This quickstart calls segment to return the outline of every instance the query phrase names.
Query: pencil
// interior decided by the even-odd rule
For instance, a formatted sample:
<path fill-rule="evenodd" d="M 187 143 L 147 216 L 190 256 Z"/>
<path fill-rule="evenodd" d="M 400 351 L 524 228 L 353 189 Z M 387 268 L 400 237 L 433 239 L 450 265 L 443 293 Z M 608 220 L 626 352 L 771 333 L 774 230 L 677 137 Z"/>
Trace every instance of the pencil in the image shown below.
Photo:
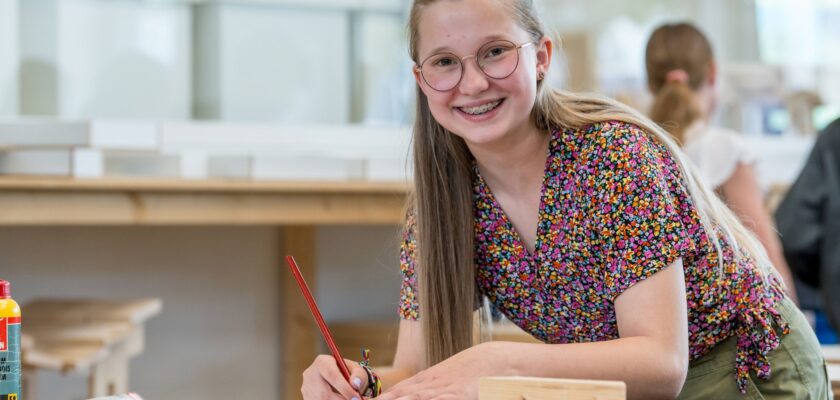
<path fill-rule="evenodd" d="M 287 254 L 286 260 L 307 302 L 312 314 L 315 319 L 324 339 L 332 354 L 344 378 L 350 383 L 350 373 L 332 337 L 312 295 L 301 273 L 293 256 Z"/>

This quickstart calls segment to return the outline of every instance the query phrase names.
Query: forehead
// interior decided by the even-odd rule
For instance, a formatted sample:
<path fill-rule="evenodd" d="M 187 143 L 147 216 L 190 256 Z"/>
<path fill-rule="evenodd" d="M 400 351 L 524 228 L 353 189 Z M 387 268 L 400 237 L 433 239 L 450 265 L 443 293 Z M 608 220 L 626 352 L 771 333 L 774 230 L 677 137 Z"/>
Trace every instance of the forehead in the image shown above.
<path fill-rule="evenodd" d="M 464 53 L 474 52 L 477 48 L 492 38 L 505 38 L 515 41 L 527 40 L 527 33 L 516 22 L 499 0 L 440 0 L 424 8 L 421 15 L 418 27 L 418 50 L 421 57 L 443 50 Z"/>

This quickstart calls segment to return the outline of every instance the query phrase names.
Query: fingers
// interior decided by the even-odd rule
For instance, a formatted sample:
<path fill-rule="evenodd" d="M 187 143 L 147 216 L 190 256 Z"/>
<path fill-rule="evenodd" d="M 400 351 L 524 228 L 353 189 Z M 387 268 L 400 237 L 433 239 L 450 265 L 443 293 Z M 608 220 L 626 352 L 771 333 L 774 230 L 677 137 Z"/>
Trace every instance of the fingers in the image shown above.
<path fill-rule="evenodd" d="M 356 363 L 346 359 L 348 366 L 351 366 L 351 375 L 350 382 L 354 389 L 361 393 L 368 385 L 368 379 L 367 372 L 360 366 Z"/>
<path fill-rule="evenodd" d="M 304 380 L 301 391 L 305 399 L 331 399 L 360 400 L 361 396 L 356 389 L 350 386 L 341 373 L 333 357 L 325 355 L 319 355 L 315 360 L 311 366 L 304 372 L 303 376 Z"/>
<path fill-rule="evenodd" d="M 303 382 L 301 389 L 302 398 L 305 400 L 327 399 L 332 400 L 344 400 L 341 396 L 334 392 L 334 391 L 327 381 L 321 376 L 314 363 L 303 374 Z"/>

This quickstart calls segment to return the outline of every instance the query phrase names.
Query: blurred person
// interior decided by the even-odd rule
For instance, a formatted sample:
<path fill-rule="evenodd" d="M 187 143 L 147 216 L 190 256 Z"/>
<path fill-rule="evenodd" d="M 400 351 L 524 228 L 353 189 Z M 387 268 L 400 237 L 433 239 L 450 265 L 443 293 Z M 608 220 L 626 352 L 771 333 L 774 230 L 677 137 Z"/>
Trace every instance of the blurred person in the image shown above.
<path fill-rule="evenodd" d="M 785 255 L 792 269 L 803 282 L 818 289 L 822 307 L 835 331 L 840 327 L 840 159 L 840 118 L 826 127 L 819 136 L 804 167 L 776 211 L 775 215 Z"/>
<path fill-rule="evenodd" d="M 783 254 L 782 247 L 774 228 L 768 210 L 764 207 L 763 197 L 753 166 L 755 159 L 737 132 L 711 125 L 709 120 L 715 109 L 716 101 L 717 68 L 710 43 L 699 29 L 688 23 L 665 24 L 655 30 L 648 41 L 646 51 L 646 64 L 648 87 L 654 96 L 649 116 L 673 136 L 696 167 L 701 179 L 710 187 L 757 237 L 766 251 L 772 263 L 784 281 L 787 293 L 794 301 L 798 302 L 792 274 Z"/>

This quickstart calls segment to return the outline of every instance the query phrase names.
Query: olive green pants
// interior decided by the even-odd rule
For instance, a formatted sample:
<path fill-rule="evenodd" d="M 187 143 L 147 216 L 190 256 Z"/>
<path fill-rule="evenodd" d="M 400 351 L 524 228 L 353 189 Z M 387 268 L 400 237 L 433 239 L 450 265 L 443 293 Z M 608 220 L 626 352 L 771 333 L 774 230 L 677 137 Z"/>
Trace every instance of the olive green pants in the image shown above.
<path fill-rule="evenodd" d="M 699 399 L 748 399 L 823 400 L 830 399 L 831 389 L 820 347 L 816 337 L 803 315 L 789 299 L 785 298 L 777 307 L 781 317 L 790 324 L 790 333 L 782 338 L 780 346 L 768 355 L 771 368 L 771 378 L 766 381 L 756 378 L 753 373 L 747 387 L 747 393 L 743 396 L 738 390 L 735 379 L 736 337 L 731 337 L 718 344 L 710 353 L 690 363 L 686 380 L 678 400 Z"/>

